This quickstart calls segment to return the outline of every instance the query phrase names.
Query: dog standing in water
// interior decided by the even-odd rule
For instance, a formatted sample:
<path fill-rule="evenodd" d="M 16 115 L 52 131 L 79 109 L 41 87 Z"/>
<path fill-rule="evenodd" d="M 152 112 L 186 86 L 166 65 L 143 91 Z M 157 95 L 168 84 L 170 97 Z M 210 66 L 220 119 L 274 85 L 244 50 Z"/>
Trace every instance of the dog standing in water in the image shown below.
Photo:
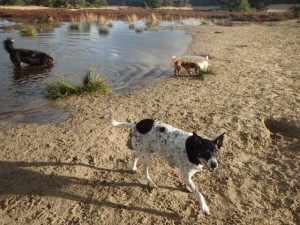
<path fill-rule="evenodd" d="M 4 47 L 6 51 L 10 54 L 10 58 L 13 64 L 17 67 L 21 68 L 25 66 L 25 64 L 27 64 L 31 66 L 46 66 L 53 65 L 55 62 L 52 57 L 45 53 L 39 51 L 26 49 L 16 49 L 13 44 L 14 40 L 10 38 L 7 38 L 4 42 Z"/>

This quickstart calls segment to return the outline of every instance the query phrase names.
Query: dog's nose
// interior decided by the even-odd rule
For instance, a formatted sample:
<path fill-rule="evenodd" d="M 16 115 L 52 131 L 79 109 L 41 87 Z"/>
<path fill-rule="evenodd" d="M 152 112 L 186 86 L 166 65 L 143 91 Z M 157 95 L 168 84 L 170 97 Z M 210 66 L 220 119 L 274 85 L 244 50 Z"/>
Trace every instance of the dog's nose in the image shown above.
<path fill-rule="evenodd" d="M 211 168 L 215 169 L 218 165 L 216 161 L 212 161 L 211 164 Z"/>

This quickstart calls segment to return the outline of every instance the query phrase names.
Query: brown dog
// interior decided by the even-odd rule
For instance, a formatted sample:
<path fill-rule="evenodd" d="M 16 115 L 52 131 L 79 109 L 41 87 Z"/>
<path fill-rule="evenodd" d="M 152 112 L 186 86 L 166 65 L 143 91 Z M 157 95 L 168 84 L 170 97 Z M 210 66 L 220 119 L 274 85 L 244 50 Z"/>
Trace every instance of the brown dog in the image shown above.
<path fill-rule="evenodd" d="M 193 69 L 195 70 L 195 74 L 197 74 L 199 69 L 200 69 L 199 65 L 197 63 L 191 62 L 187 62 L 183 60 L 177 60 L 175 56 L 172 56 L 172 60 L 174 64 L 174 71 L 175 75 L 181 75 L 180 73 L 181 67 L 185 68 L 185 70 L 189 73 L 187 74 L 192 75 L 191 73 L 191 69 Z"/>

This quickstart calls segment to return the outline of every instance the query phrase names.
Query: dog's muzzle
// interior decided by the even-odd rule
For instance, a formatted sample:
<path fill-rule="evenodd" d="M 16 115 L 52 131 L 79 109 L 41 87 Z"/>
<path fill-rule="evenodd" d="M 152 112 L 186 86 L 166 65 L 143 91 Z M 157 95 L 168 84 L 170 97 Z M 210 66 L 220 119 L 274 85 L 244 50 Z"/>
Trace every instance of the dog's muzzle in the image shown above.
<path fill-rule="evenodd" d="M 205 168 L 209 170 L 210 172 L 214 172 L 215 170 L 218 166 L 217 160 L 214 158 L 209 159 L 207 163 L 206 160 L 205 160 L 201 158 L 199 158 L 200 162 L 204 167 Z"/>

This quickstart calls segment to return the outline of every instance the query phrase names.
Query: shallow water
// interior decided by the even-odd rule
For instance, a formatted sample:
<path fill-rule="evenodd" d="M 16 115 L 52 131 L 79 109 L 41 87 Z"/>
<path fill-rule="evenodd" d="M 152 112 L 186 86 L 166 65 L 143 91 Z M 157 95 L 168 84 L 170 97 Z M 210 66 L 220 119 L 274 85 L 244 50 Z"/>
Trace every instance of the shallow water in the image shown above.
<path fill-rule="evenodd" d="M 93 23 L 82 23 L 78 24 L 64 23 L 59 28 L 45 28 L 34 37 L 21 37 L 18 31 L 10 33 L 0 33 L 1 44 L 8 37 L 15 38 L 15 48 L 24 48 L 37 50 L 45 52 L 52 56 L 58 62 L 51 68 L 35 68 L 15 69 L 3 47 L 0 51 L 0 74 L 1 78 L 0 97 L 0 129 L 14 124 L 25 123 L 33 123 L 56 122 L 64 119 L 68 116 L 64 109 L 54 107 L 52 102 L 47 99 L 47 94 L 45 90 L 45 84 L 57 76 L 65 76 L 79 83 L 87 68 L 92 66 L 102 75 L 107 78 L 114 92 L 121 94 L 143 87 L 154 79 L 170 76 L 173 74 L 173 66 L 170 59 L 172 55 L 181 56 L 185 51 L 192 38 L 184 32 L 176 30 L 162 30 L 156 31 L 144 30 L 139 33 L 134 30 L 129 29 L 129 24 L 121 21 L 112 21 L 112 26 L 109 30 L 109 34 L 105 36 L 99 35 L 99 24 Z M 142 21 L 138 21 L 135 26 L 143 29 L 146 25 Z M 162 25 L 169 25 L 166 21 Z"/>

